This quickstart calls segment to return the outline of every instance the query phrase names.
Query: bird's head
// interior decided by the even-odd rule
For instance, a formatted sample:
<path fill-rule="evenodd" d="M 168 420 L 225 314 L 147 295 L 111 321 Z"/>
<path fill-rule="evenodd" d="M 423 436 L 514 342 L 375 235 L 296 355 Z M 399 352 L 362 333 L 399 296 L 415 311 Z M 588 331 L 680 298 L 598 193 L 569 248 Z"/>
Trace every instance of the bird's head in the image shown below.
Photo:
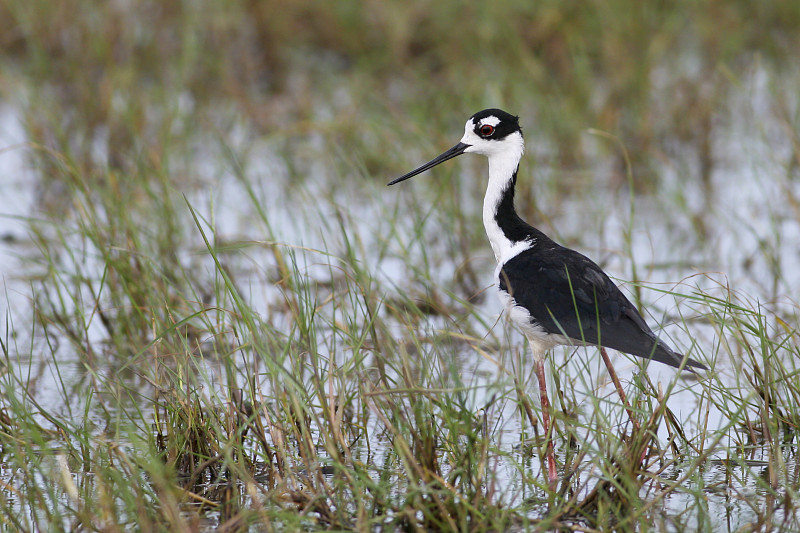
<path fill-rule="evenodd" d="M 491 161 L 497 159 L 511 164 L 515 167 L 522 155 L 524 148 L 522 133 L 517 117 L 499 109 L 486 109 L 475 114 L 466 121 L 464 134 L 460 142 L 434 159 L 412 171 L 392 181 L 387 185 L 392 185 L 408 179 L 429 169 L 443 162 L 465 153 L 474 153 L 486 156 Z"/>

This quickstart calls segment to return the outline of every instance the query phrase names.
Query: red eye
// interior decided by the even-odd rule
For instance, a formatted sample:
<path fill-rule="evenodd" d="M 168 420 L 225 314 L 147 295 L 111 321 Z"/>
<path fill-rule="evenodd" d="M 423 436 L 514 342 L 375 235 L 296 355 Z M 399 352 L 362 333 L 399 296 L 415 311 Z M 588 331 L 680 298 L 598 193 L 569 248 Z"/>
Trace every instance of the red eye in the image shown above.
<path fill-rule="evenodd" d="M 495 130 L 494 126 L 487 124 L 485 124 L 481 126 L 479 130 L 481 135 L 487 137 L 491 135 Z"/>

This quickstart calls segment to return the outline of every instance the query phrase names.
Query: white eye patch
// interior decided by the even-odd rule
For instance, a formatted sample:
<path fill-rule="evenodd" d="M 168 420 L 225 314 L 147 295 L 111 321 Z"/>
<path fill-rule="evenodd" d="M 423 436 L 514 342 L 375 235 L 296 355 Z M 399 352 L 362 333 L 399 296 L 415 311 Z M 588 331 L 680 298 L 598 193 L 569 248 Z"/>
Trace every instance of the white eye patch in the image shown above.
<path fill-rule="evenodd" d="M 481 120 L 479 124 L 481 126 L 485 125 L 496 126 L 500 123 L 500 119 L 494 116 L 490 116 Z"/>

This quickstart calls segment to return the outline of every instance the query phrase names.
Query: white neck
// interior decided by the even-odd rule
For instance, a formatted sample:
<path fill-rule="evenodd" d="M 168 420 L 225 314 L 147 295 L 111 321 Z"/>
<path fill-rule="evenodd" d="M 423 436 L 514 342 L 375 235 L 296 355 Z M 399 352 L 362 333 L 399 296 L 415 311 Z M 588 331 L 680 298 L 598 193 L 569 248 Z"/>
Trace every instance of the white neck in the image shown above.
<path fill-rule="evenodd" d="M 506 237 L 496 220 L 498 207 L 504 192 L 510 187 L 514 186 L 512 181 L 524 151 L 524 143 L 521 135 L 517 134 L 506 139 L 502 150 L 487 154 L 489 165 L 489 178 L 483 206 L 483 220 L 484 226 L 498 264 L 503 264 L 529 246 L 528 241 L 518 242 L 513 242 Z"/>

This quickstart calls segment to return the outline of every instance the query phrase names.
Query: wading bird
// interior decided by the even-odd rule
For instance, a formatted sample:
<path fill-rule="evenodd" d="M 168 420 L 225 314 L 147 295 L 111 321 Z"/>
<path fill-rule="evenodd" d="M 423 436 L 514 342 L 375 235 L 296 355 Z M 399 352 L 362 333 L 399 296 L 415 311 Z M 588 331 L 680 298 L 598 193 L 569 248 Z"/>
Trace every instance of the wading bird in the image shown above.
<path fill-rule="evenodd" d="M 583 255 L 558 244 L 519 217 L 513 204 L 518 168 L 525 147 L 518 117 L 498 109 L 486 109 L 475 114 L 466 122 L 464 135 L 459 143 L 424 165 L 388 183 L 394 185 L 464 153 L 480 154 L 488 157 L 489 175 L 483 206 L 483 223 L 497 262 L 495 273 L 500 297 L 512 322 L 522 330 L 532 349 L 539 388 L 544 430 L 547 441 L 546 458 L 549 482 L 553 486 L 557 478 L 550 426 L 549 404 L 545 381 L 544 356 L 548 350 L 558 345 L 594 345 L 598 347 L 622 400 L 634 423 L 622 389 L 605 351 L 606 347 L 679 368 L 690 367 L 705 369 L 704 365 L 674 351 L 654 334 L 637 310 L 599 266 Z"/>

